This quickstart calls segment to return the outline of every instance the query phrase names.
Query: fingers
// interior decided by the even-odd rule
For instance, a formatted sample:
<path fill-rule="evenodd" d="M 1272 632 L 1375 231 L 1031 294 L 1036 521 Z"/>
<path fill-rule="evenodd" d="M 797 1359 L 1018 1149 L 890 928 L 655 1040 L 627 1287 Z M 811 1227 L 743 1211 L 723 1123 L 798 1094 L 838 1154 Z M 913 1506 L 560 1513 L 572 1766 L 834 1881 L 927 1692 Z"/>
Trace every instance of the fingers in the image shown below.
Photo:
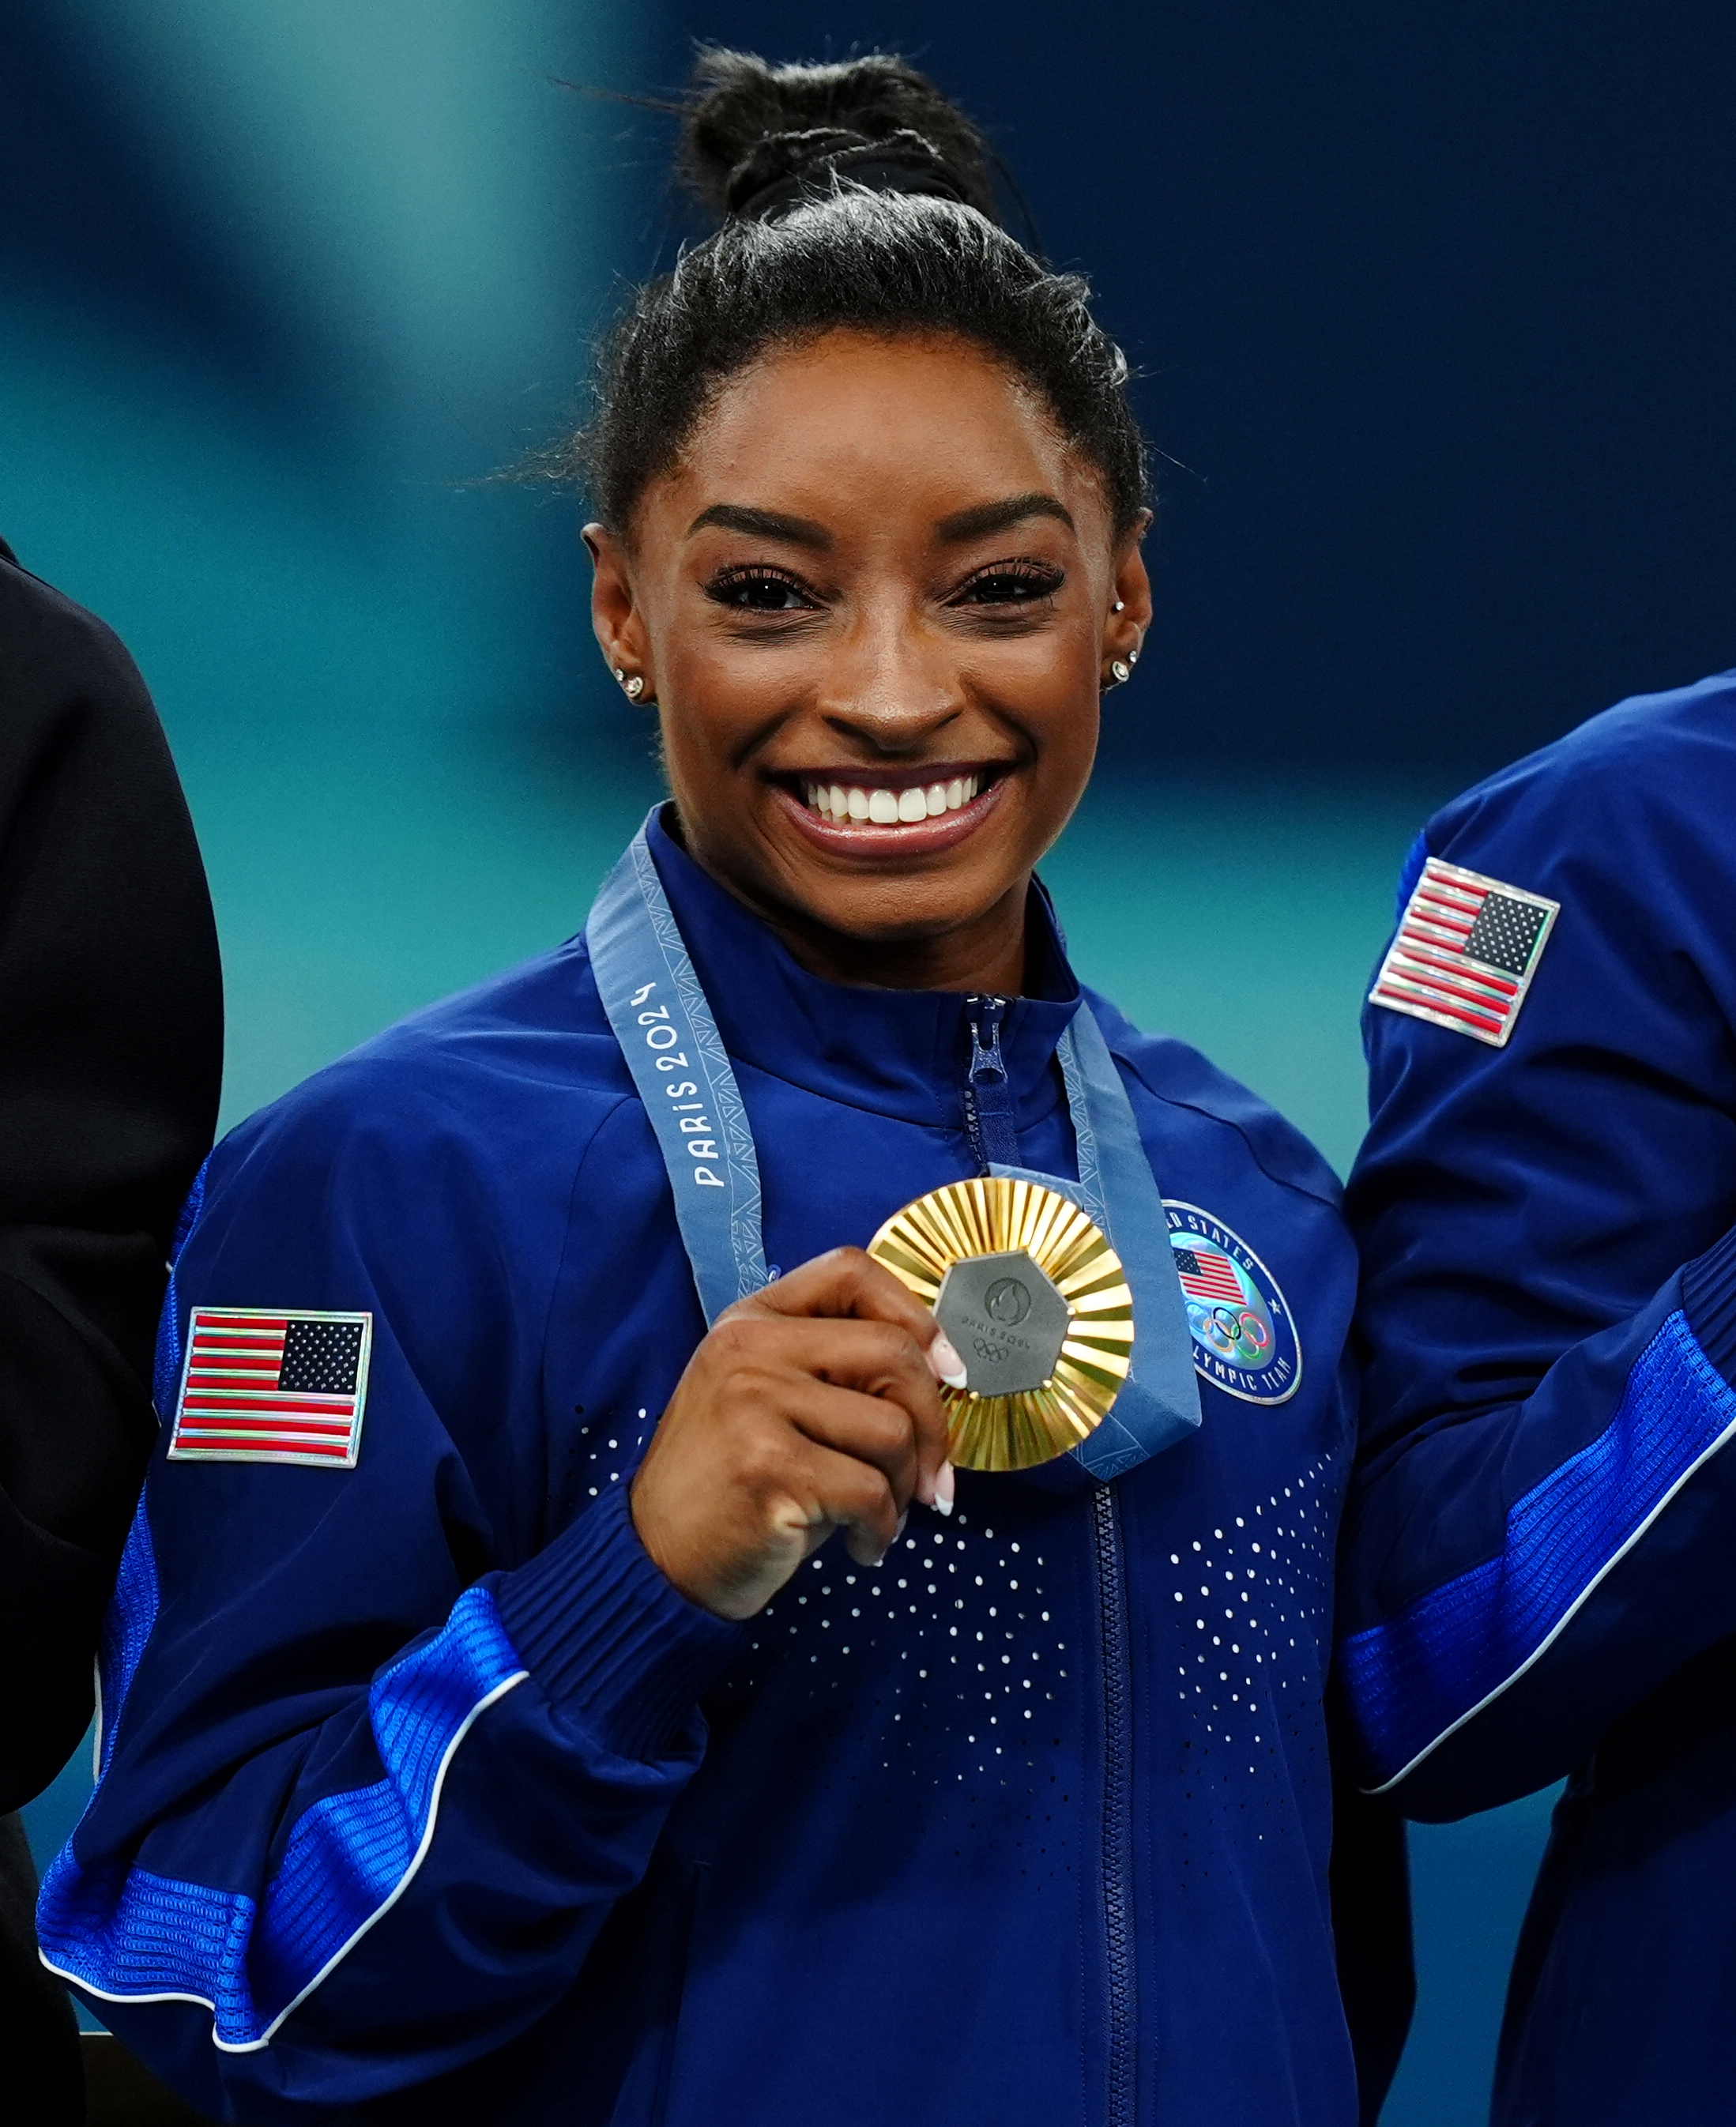
<path fill-rule="evenodd" d="M 806 1481 L 812 1490 L 808 1511 L 807 1546 L 816 1550 L 833 1527 L 846 1532 L 846 1547 L 853 1560 L 865 1566 L 878 1566 L 903 1532 L 905 1518 L 891 1485 L 881 1471 L 852 1452 L 841 1452 L 818 1444 L 809 1446 L 803 1459 Z"/>
<path fill-rule="evenodd" d="M 901 1327 L 928 1357 L 936 1377 L 956 1388 L 965 1385 L 964 1364 L 927 1309 L 887 1269 L 859 1248 L 841 1247 L 811 1260 L 738 1305 L 742 1310 L 791 1316 L 813 1316 L 880 1320 Z"/>
<path fill-rule="evenodd" d="M 906 1409 L 889 1398 L 816 1381 L 808 1388 L 791 1414 L 793 1424 L 808 1441 L 839 1454 L 849 1456 L 878 1470 L 890 1488 L 896 1511 L 902 1512 L 915 1492 L 918 1476 L 918 1460 L 914 1428 Z"/>
<path fill-rule="evenodd" d="M 892 1273 L 860 1249 L 843 1247 L 813 1259 L 728 1311 L 723 1321 L 733 1315 L 883 1323 L 904 1333 L 921 1352 L 927 1371 L 935 1380 L 960 1389 L 967 1381 L 964 1363 L 927 1308 Z M 935 1399 L 923 1398 L 920 1409 L 902 1397 L 917 1423 L 918 1470 L 915 1496 L 946 1515 L 952 1513 L 954 1476 L 946 1454 L 946 1428 L 944 1409 Z M 856 1379 L 852 1383 L 873 1393 L 898 1393 Z M 829 1367 L 815 1367 L 832 1379 L 843 1378 Z"/>
<path fill-rule="evenodd" d="M 870 1455 L 899 1482 L 903 1502 L 913 1495 L 928 1505 L 951 1496 L 950 1471 L 946 1463 L 949 1421 L 932 1370 L 924 1353 L 904 1328 L 886 1321 L 798 1317 L 767 1321 L 745 1319 L 713 1334 L 752 1349 L 757 1363 L 773 1365 L 783 1376 L 796 1376 L 789 1414 L 805 1429 L 823 1385 L 857 1392 L 858 1400 L 881 1403 L 870 1430 L 894 1430 L 901 1463 L 895 1473 L 885 1458 L 890 1448 Z M 847 1441 L 833 1436 L 832 1444 L 844 1448 Z"/>

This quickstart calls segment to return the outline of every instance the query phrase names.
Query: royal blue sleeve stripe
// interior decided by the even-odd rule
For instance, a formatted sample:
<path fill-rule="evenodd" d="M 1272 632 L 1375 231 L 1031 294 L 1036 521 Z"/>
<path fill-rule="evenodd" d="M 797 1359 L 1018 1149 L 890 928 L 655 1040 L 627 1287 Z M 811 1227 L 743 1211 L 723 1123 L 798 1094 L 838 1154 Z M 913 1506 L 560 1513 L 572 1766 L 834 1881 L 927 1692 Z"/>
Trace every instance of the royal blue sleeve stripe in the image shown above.
<path fill-rule="evenodd" d="M 147 1870 L 85 1870 L 71 1841 L 47 1872 L 37 1918 L 45 1964 L 102 1999 L 190 1999 L 212 2009 L 214 2042 L 225 2051 L 256 2051 L 408 1888 L 434 1837 L 442 1783 L 453 1755 L 477 1718 L 527 1675 L 500 1622 L 491 1593 L 475 1586 L 458 1599 L 444 1627 L 377 1677 L 369 1695 L 370 1719 L 385 1778 L 367 1788 L 323 1798 L 296 1820 L 259 1914 L 249 1896 L 164 1878 Z"/>
<path fill-rule="evenodd" d="M 269 1888 L 253 1959 L 256 1990 L 269 2016 L 261 2044 L 409 1886 L 433 1838 L 441 1785 L 452 1756 L 477 1718 L 528 1674 L 503 1628 L 491 1593 L 476 1586 L 460 1597 L 442 1632 L 381 1675 L 370 1694 L 370 1718 L 386 1778 L 366 1788 L 326 1797 L 307 1810 L 292 1829 L 280 1869 Z"/>
<path fill-rule="evenodd" d="M 1396 1618 L 1346 1640 L 1340 1651 L 1341 1670 L 1375 1773 L 1374 1793 L 1395 1786 L 1450 1736 L 1511 1686 L 1539 1658 L 1690 1477 L 1736 1431 L 1736 1394 L 1705 1356 L 1680 1310 L 1668 1315 L 1634 1366 L 1613 1421 L 1601 1435 L 1534 1486 L 1511 1509 L 1502 1553 L 1421 1598 Z"/>

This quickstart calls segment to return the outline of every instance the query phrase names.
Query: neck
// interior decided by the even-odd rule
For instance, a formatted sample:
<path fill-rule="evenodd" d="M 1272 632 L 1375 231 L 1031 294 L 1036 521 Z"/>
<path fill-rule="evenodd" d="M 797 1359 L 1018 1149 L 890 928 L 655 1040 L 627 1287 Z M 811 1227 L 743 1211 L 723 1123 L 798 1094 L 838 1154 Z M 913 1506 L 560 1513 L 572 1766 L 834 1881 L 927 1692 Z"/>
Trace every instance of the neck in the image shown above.
<path fill-rule="evenodd" d="M 813 921 L 799 910 L 759 897 L 707 865 L 689 842 L 688 852 L 714 882 L 767 923 L 804 971 L 839 985 L 1015 996 L 1022 994 L 1026 968 L 1026 919 L 1031 874 L 1023 874 L 991 908 L 941 933 L 915 938 L 879 939 L 843 932 Z"/>
<path fill-rule="evenodd" d="M 756 910 L 775 930 L 794 958 L 806 971 L 832 983 L 889 988 L 1019 996 L 1023 992 L 1026 968 L 1026 912 L 1030 879 L 1027 874 L 984 914 L 939 935 L 913 939 L 876 940 L 840 932 L 805 921 L 795 912 L 768 907 Z"/>

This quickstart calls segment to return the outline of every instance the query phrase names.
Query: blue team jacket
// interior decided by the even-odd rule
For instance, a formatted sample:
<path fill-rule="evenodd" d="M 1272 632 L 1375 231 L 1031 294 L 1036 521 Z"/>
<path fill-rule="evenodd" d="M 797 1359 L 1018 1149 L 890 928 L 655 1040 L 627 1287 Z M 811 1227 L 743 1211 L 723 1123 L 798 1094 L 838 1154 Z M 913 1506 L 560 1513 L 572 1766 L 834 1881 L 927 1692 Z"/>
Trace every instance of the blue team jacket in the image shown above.
<path fill-rule="evenodd" d="M 657 1149 L 576 942 L 391 1030 L 241 1127 L 214 1154 L 175 1268 L 161 1375 L 168 1405 L 194 1307 L 367 1312 L 371 1372 L 355 1468 L 156 1459 L 128 1549 L 103 1653 L 102 1775 L 92 1806 L 44 1888 L 45 1954 L 166 2080 L 220 2118 L 417 2121 L 1051 2127 L 1213 2121 L 1348 2127 L 1356 2105 L 1326 1907 L 1330 1789 L 1322 1712 L 1334 1541 L 1353 1446 L 1346 1337 L 1354 1276 L 1332 1176 L 1289 1127 L 1189 1050 L 1100 1011 L 1164 1192 L 1256 1252 L 1294 1315 L 1303 1374 L 1289 1400 L 1261 1405 L 1207 1381 L 1198 1433 L 1106 1488 L 1067 1461 L 1021 1476 L 961 1475 L 956 1519 L 919 1509 L 880 1570 L 853 1566 L 836 1537 L 749 1626 L 727 1625 L 684 1601 L 640 1548 L 628 1512 L 628 1481 L 704 1325 Z M 961 1125 L 970 1034 L 960 997 L 837 988 L 813 978 L 657 827 L 652 849 L 735 1065 L 760 1153 L 769 1257 L 786 1267 L 873 1231 L 916 1193 L 975 1171 Z M 1003 1027 L 1023 1163 L 1074 1172 L 1055 1045 L 1082 996 L 1034 897 L 1034 987 Z"/>
<path fill-rule="evenodd" d="M 1506 1045 L 1499 1048 L 1376 1006 L 1365 1014 L 1373 1123 L 1349 1195 L 1365 1268 L 1358 1329 L 1364 1370 L 1362 1449 L 1346 1528 L 1340 1661 L 1362 1746 L 1362 1778 L 1418 1818 L 1457 1817 L 1572 1775 L 1520 1948 L 1500 2063 L 1496 2118 L 1511 2127 L 1728 2122 L 1736 2107 L 1730 1903 L 1736 1862 L 1736 673 L 1626 702 L 1450 804 L 1425 830 L 1426 854 L 1561 904 Z"/>

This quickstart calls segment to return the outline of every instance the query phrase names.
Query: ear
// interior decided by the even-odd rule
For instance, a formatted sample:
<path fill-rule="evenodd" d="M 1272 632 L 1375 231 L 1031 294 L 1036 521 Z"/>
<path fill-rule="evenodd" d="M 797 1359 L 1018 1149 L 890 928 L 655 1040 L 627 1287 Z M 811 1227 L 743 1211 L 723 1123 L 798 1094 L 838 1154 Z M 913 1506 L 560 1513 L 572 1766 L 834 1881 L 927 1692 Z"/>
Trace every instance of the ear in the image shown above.
<path fill-rule="evenodd" d="M 1143 560 L 1141 545 L 1151 521 L 1151 513 L 1145 509 L 1117 547 L 1114 561 L 1109 609 L 1105 619 L 1103 653 L 1105 661 L 1117 660 L 1131 665 L 1136 663 L 1153 619 L 1153 597 L 1149 576 Z"/>
<path fill-rule="evenodd" d="M 655 701 L 657 688 L 650 666 L 648 635 L 637 604 L 631 554 L 619 536 L 597 522 L 586 525 L 582 535 L 594 565 L 591 607 L 594 632 L 604 656 L 613 674 L 643 681 L 642 701 Z"/>

